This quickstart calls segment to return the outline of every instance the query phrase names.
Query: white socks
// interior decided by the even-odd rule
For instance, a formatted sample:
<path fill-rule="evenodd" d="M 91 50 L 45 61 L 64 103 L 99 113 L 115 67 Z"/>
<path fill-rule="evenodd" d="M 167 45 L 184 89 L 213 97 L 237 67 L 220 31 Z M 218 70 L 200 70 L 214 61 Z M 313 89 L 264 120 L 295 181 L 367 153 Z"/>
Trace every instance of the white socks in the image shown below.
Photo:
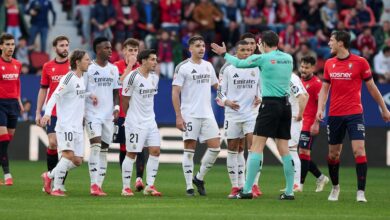
<path fill-rule="evenodd" d="M 56 190 L 61 189 L 63 181 L 67 172 L 68 171 L 76 167 L 76 165 L 74 165 L 72 161 L 66 158 L 62 157 L 55 168 L 51 171 L 49 177 L 53 175 L 54 173 L 54 183 L 53 190 Z"/>
<path fill-rule="evenodd" d="M 182 166 L 186 184 L 186 189 L 193 189 L 192 180 L 193 176 L 194 164 L 193 159 L 195 151 L 196 150 L 188 149 L 184 149 L 183 156 Z"/>
<path fill-rule="evenodd" d="M 125 156 L 125 158 L 122 164 L 122 175 L 123 189 L 128 188 L 130 188 L 131 178 L 132 176 L 133 166 L 136 160 L 137 159 L 132 159 L 127 156 Z"/>
<path fill-rule="evenodd" d="M 241 152 L 240 153 L 239 151 L 237 160 L 238 164 L 238 187 L 240 188 L 244 187 L 245 181 L 245 171 L 246 163 L 244 155 L 244 151 Z"/>
<path fill-rule="evenodd" d="M 149 155 L 148 161 L 146 167 L 146 171 L 147 177 L 146 181 L 148 186 L 153 186 L 155 181 L 156 176 L 158 171 L 159 163 L 159 158 L 160 157 L 156 156 Z"/>
<path fill-rule="evenodd" d="M 202 159 L 200 169 L 196 176 L 197 179 L 203 181 L 204 177 L 207 173 L 212 167 L 215 162 L 220 151 L 220 148 L 208 148 Z"/>
<path fill-rule="evenodd" d="M 300 185 L 301 171 L 301 162 L 299 156 L 297 152 L 297 148 L 291 148 L 290 146 L 289 151 L 294 163 L 294 184 Z"/>
<path fill-rule="evenodd" d="M 231 183 L 232 187 L 238 187 L 238 171 L 239 173 L 238 164 L 238 152 L 228 150 L 227 161 L 227 167 L 228 173 Z"/>
<path fill-rule="evenodd" d="M 97 184 L 100 186 L 98 187 L 102 187 L 102 185 L 104 181 L 106 175 L 107 165 L 107 160 L 108 148 L 105 148 L 100 150 L 99 161 L 99 170 L 97 180 Z"/>
<path fill-rule="evenodd" d="M 89 167 L 89 172 L 91 181 L 91 185 L 96 184 L 98 183 L 99 167 L 100 164 L 99 164 L 101 145 L 100 143 L 93 143 L 95 144 L 91 144 L 90 150 L 91 150 L 89 159 L 88 163 Z"/>

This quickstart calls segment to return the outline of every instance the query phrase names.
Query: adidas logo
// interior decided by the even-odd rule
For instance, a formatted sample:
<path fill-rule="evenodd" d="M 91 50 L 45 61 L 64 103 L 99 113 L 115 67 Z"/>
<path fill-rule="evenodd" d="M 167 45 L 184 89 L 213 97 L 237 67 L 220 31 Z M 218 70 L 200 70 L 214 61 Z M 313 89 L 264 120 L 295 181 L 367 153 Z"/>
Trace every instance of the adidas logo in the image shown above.
<path fill-rule="evenodd" d="M 234 78 L 238 78 L 239 76 L 236 72 L 233 77 Z"/>
<path fill-rule="evenodd" d="M 99 72 L 96 71 L 93 75 L 97 76 L 98 74 L 99 76 Z"/>
<path fill-rule="evenodd" d="M 235 174 L 235 172 L 234 171 L 230 171 L 229 174 Z"/>
<path fill-rule="evenodd" d="M 189 174 L 193 172 L 190 170 L 186 171 L 185 173 Z"/>
<path fill-rule="evenodd" d="M 144 87 L 144 86 L 141 82 L 140 87 Z"/>
<path fill-rule="evenodd" d="M 90 170 L 92 172 L 97 172 L 97 169 L 95 168 Z"/>
<path fill-rule="evenodd" d="M 77 83 L 76 88 L 80 88 L 80 85 L 78 84 Z"/>
<path fill-rule="evenodd" d="M 130 176 L 127 176 L 123 178 L 127 179 L 130 179 L 132 177 Z"/>
<path fill-rule="evenodd" d="M 192 74 L 197 73 L 197 72 L 194 68 L 191 73 Z"/>

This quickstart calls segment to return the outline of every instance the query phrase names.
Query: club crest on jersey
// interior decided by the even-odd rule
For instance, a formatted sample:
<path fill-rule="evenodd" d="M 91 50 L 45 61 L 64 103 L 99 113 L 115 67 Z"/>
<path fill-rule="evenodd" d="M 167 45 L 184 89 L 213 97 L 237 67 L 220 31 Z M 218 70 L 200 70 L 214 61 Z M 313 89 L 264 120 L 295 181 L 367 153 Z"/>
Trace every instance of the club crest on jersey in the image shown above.
<path fill-rule="evenodd" d="M 251 71 L 251 75 L 254 77 L 255 76 L 255 72 L 253 71 Z"/>
<path fill-rule="evenodd" d="M 110 74 L 113 75 L 114 75 L 114 71 L 112 70 L 110 70 Z"/>
<path fill-rule="evenodd" d="M 349 69 L 352 69 L 353 65 L 352 63 L 349 63 L 348 67 L 349 65 Z"/>

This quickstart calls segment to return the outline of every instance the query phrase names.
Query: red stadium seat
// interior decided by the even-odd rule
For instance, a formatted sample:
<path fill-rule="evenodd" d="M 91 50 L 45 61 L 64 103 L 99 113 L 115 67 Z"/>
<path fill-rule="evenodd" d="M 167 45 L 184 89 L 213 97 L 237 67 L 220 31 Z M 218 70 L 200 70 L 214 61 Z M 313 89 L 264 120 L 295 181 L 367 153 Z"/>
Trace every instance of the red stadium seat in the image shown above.
<path fill-rule="evenodd" d="M 48 54 L 44 52 L 32 52 L 30 55 L 30 59 L 32 67 L 36 69 L 39 69 L 43 67 L 44 63 L 48 62 L 49 60 L 50 59 Z"/>

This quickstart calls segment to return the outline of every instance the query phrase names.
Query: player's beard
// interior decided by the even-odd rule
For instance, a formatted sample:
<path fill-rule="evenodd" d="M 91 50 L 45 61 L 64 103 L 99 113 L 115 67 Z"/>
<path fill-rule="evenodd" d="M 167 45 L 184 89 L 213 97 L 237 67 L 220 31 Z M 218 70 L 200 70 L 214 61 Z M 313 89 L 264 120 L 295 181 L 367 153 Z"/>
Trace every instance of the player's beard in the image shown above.
<path fill-rule="evenodd" d="M 66 51 L 65 51 L 61 53 L 57 52 L 57 55 L 62 58 L 67 58 L 69 53 Z"/>

